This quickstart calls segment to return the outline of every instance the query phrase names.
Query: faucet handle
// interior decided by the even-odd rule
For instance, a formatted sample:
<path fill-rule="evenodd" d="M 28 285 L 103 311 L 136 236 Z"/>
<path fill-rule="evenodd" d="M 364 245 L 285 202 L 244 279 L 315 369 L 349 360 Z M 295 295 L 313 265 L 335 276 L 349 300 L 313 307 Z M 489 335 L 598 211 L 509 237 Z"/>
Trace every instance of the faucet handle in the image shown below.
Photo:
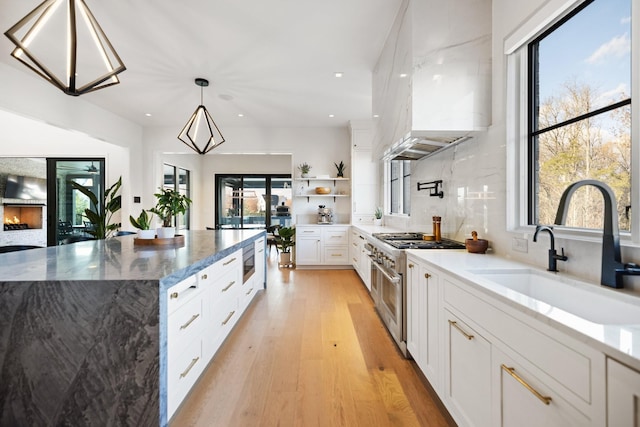
<path fill-rule="evenodd" d="M 556 255 L 556 259 L 557 259 L 561 261 L 567 261 L 569 257 L 565 256 L 564 249 L 565 248 L 561 248 L 561 255 Z"/>

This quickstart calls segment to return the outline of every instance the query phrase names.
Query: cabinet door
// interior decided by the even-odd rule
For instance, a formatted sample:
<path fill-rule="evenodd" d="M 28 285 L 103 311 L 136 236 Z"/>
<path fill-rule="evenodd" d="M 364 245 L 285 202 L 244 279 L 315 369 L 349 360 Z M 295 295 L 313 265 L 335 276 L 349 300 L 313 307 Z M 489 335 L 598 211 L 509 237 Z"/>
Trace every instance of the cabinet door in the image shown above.
<path fill-rule="evenodd" d="M 264 288 L 265 280 L 266 253 L 265 248 L 265 238 L 259 238 L 255 243 L 255 280 L 256 278 L 255 286 L 260 289 Z"/>
<path fill-rule="evenodd" d="M 421 358 L 420 349 L 420 321 L 419 317 L 421 304 L 419 280 L 420 267 L 413 260 L 409 259 L 407 265 L 406 289 L 407 295 L 407 348 L 419 367 Z"/>
<path fill-rule="evenodd" d="M 300 265 L 309 265 L 320 264 L 320 257 L 321 253 L 320 248 L 320 237 L 306 236 L 301 236 L 296 239 L 296 263 Z"/>
<path fill-rule="evenodd" d="M 607 382 L 608 422 L 608 427 L 640 427 L 640 373 L 625 366 L 611 359 L 607 359 Z"/>
<path fill-rule="evenodd" d="M 537 378 L 517 361 L 494 348 L 495 360 L 493 366 L 496 377 L 495 385 L 499 388 L 499 393 L 496 399 L 496 404 L 500 405 L 499 412 L 499 421 L 494 424 L 503 427 L 555 427 L 586 426 L 591 425 L 590 420 L 578 411 L 558 394 Z"/>
<path fill-rule="evenodd" d="M 377 170 L 377 162 L 373 161 L 372 150 L 360 150 L 352 152 L 352 197 L 353 213 L 356 215 L 372 215 L 377 205 L 377 179 L 378 175 Z"/>
<path fill-rule="evenodd" d="M 371 261 L 368 254 L 365 250 L 363 245 L 361 250 L 360 259 L 360 276 L 368 290 L 371 291 Z"/>
<path fill-rule="evenodd" d="M 447 310 L 445 310 L 446 344 L 446 397 L 453 416 L 460 425 L 477 426 L 490 426 L 491 416 L 491 343 Z"/>

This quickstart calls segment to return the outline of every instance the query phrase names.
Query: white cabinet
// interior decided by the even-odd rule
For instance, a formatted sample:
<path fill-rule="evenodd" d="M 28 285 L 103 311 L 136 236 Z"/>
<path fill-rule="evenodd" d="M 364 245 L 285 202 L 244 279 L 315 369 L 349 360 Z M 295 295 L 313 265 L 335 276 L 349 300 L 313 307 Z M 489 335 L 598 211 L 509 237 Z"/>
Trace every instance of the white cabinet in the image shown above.
<path fill-rule="evenodd" d="M 365 248 L 366 241 L 365 234 L 354 228 L 351 229 L 350 247 L 350 262 L 369 291 L 371 290 L 371 263 L 368 252 Z"/>
<path fill-rule="evenodd" d="M 463 420 L 466 426 L 491 426 L 491 344 L 475 330 L 449 311 L 445 309 L 445 379 L 446 400 L 451 411 L 457 414 L 457 420 Z"/>
<path fill-rule="evenodd" d="M 607 401 L 608 427 L 636 427 L 640 426 L 640 372 L 634 370 L 612 359 L 607 359 Z"/>
<path fill-rule="evenodd" d="M 350 123 L 352 148 L 351 155 L 351 173 L 352 181 L 351 185 L 352 203 L 352 223 L 370 223 L 372 219 L 377 203 L 379 186 L 378 161 L 374 160 L 372 149 L 372 122 L 368 121 L 353 121 Z"/>
<path fill-rule="evenodd" d="M 349 243 L 348 226 L 340 226 L 324 225 L 312 226 L 302 225 L 296 227 L 296 264 L 299 266 L 309 265 L 340 266 L 349 265 Z"/>
<path fill-rule="evenodd" d="M 408 256 L 407 261 L 407 329 L 407 348 L 427 379 L 434 385 L 438 383 L 439 321 L 439 279 L 434 270 L 427 267 L 411 256 Z"/>

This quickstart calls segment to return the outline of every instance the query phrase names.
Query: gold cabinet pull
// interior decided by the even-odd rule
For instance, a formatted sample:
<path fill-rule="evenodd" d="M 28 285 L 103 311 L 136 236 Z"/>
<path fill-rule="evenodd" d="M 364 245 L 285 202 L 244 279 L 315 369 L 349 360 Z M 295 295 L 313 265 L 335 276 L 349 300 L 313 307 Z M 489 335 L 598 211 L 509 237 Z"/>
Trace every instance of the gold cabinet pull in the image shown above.
<path fill-rule="evenodd" d="M 427 280 L 428 279 L 432 277 L 431 274 L 427 273 L 425 273 L 424 276 Z"/>
<path fill-rule="evenodd" d="M 203 280 L 207 280 L 208 276 L 206 273 L 201 276 L 201 277 Z"/>
<path fill-rule="evenodd" d="M 236 259 L 235 257 L 233 258 L 232 259 L 228 261 L 223 263 L 223 266 L 225 266 L 235 261 Z"/>
<path fill-rule="evenodd" d="M 186 328 L 190 326 L 190 324 L 194 322 L 200 315 L 201 314 L 196 314 L 192 316 L 191 319 L 181 326 L 180 325 L 180 330 L 186 329 Z"/>
<path fill-rule="evenodd" d="M 170 294 L 170 299 L 177 299 L 179 297 L 179 293 L 178 292 L 174 292 Z"/>
<path fill-rule="evenodd" d="M 448 320 L 449 324 L 452 326 L 465 336 L 468 340 L 472 340 L 474 337 L 474 335 L 471 335 L 467 333 L 459 326 L 458 325 L 456 321 Z"/>
<path fill-rule="evenodd" d="M 261 253 L 265 250 L 263 249 L 261 249 L 257 252 Z"/>
<path fill-rule="evenodd" d="M 245 295 L 249 295 L 253 290 L 253 288 L 252 288 L 248 290 Z"/>
<path fill-rule="evenodd" d="M 227 324 L 234 314 L 235 313 L 235 309 L 234 311 L 230 312 L 226 319 L 222 322 L 222 324 L 223 326 Z"/>
<path fill-rule="evenodd" d="M 195 364 L 198 362 L 199 358 L 200 357 L 195 357 L 197 358 L 193 359 L 185 371 L 180 374 L 180 378 L 182 378 L 186 377 Z"/>
<path fill-rule="evenodd" d="M 408 265 L 409 268 L 414 268 L 414 264 L 410 263 Z"/>
<path fill-rule="evenodd" d="M 546 405 L 549 405 L 552 400 L 552 398 L 548 396 L 545 396 L 540 393 L 531 386 L 525 380 L 515 373 L 515 368 L 509 367 L 502 363 L 501 368 L 504 370 L 528 390 L 542 402 Z"/>
<path fill-rule="evenodd" d="M 222 292 L 225 292 L 232 286 L 237 282 L 235 281 L 231 281 L 226 287 L 222 289 Z"/>

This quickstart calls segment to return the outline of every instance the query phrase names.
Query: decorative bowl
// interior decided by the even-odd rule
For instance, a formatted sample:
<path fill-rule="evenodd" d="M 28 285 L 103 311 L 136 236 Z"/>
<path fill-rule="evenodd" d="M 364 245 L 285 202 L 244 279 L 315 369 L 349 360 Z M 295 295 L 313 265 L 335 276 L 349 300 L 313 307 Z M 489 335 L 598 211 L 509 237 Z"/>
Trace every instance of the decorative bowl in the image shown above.
<path fill-rule="evenodd" d="M 488 247 L 488 240 L 482 239 L 476 239 L 478 240 L 470 239 L 466 239 L 465 244 L 467 251 L 471 253 L 475 253 L 484 254 Z"/>
<path fill-rule="evenodd" d="M 331 192 L 331 188 L 327 187 L 315 187 L 315 193 L 318 194 L 330 194 Z"/>

